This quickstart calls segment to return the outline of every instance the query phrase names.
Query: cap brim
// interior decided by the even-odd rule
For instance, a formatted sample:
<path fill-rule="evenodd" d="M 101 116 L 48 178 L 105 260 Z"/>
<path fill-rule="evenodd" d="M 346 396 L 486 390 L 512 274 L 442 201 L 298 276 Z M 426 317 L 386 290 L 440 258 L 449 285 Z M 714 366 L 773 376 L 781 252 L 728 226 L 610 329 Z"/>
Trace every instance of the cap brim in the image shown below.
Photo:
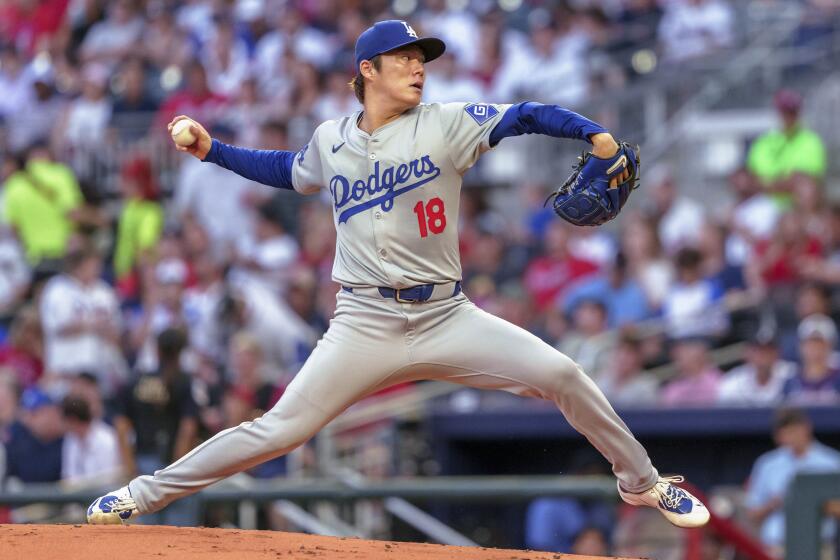
<path fill-rule="evenodd" d="M 430 37 L 410 41 L 399 45 L 385 52 L 389 52 L 412 45 L 417 45 L 424 52 L 425 58 L 425 64 L 441 56 L 446 51 L 446 45 L 441 39 Z"/>

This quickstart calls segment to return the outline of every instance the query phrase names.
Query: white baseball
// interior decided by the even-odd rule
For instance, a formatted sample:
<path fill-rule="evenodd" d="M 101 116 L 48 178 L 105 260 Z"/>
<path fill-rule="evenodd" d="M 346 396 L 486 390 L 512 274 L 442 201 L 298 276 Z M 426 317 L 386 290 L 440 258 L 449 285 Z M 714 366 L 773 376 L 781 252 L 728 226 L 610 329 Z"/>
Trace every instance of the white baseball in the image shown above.
<path fill-rule="evenodd" d="M 190 126 L 195 123 L 189 119 L 182 119 L 174 124 L 171 131 L 171 135 L 175 143 L 180 146 L 190 146 L 196 142 L 196 136 L 190 131 Z"/>

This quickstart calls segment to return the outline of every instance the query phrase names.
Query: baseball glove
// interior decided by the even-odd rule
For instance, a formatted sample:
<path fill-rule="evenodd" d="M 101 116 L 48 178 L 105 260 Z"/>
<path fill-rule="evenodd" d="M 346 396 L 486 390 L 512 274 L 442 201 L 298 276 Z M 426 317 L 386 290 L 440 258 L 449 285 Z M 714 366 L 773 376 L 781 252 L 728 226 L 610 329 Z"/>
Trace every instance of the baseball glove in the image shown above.
<path fill-rule="evenodd" d="M 634 150 L 627 142 L 619 142 L 619 150 L 614 156 L 604 159 L 595 156 L 588 152 L 583 153 L 570 176 L 562 186 L 548 197 L 546 204 L 551 200 L 556 213 L 565 220 L 575 225 L 598 226 L 616 217 L 626 202 L 631 192 L 637 188 L 639 183 L 639 164 L 638 147 Z"/>

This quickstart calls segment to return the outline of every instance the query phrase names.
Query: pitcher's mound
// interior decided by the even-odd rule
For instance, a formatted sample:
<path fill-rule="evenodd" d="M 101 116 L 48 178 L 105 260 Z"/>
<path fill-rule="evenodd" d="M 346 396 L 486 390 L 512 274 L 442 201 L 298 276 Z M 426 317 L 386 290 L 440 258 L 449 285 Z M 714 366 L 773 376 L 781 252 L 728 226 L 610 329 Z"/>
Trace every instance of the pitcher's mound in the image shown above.
<path fill-rule="evenodd" d="M 0 548 L 3 560 L 90 560 L 94 558 L 167 558 L 181 560 L 210 558 L 214 560 L 313 560 L 319 558 L 327 560 L 416 560 L 592 560 L 592 557 L 572 556 L 552 553 L 391 542 L 315 536 L 282 532 L 130 525 L 123 526 L 53 525 L 0 525 Z"/>

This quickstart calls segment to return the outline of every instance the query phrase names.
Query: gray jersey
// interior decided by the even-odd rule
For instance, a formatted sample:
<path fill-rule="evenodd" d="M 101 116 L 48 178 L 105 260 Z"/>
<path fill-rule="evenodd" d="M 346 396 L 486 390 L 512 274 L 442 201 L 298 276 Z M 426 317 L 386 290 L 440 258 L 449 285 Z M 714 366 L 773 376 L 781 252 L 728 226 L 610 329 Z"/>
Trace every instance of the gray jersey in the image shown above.
<path fill-rule="evenodd" d="M 510 105 L 453 103 L 443 104 L 420 104 L 369 135 L 358 127 L 359 112 L 341 119 L 325 122 L 317 128 L 310 142 L 296 157 L 292 174 L 295 191 L 311 194 L 326 186 L 332 198 L 337 239 L 333 279 L 344 286 L 386 286 L 398 288 L 460 280 L 461 276 L 457 223 L 462 176 L 489 147 L 489 134 Z"/>

